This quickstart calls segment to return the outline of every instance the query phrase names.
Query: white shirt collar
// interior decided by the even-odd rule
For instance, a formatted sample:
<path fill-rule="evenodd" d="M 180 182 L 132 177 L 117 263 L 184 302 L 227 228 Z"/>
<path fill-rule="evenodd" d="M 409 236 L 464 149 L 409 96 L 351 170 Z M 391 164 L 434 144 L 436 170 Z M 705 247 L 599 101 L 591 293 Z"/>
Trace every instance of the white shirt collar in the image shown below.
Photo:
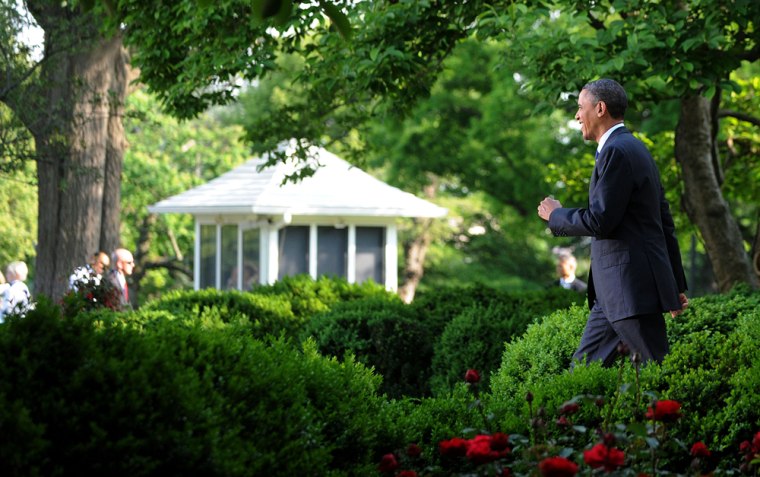
<path fill-rule="evenodd" d="M 597 148 L 597 152 L 599 152 L 600 153 L 604 145 L 609 137 L 613 131 L 619 128 L 624 126 L 624 123 L 621 122 L 613 126 L 605 132 L 599 141 Z"/>
<path fill-rule="evenodd" d="M 566 289 L 570 289 L 571 287 L 572 282 L 575 281 L 576 278 L 574 274 L 571 274 L 568 278 L 560 277 L 559 281 L 561 286 Z"/>

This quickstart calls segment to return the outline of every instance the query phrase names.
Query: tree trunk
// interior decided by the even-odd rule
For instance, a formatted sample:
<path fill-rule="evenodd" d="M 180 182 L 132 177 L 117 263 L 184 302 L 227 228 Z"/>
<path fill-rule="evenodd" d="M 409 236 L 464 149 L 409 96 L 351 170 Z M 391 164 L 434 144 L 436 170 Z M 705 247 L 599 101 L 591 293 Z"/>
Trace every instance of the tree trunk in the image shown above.
<path fill-rule="evenodd" d="M 431 228 L 433 224 L 433 219 L 415 219 L 413 228 L 416 233 L 412 238 L 404 243 L 404 250 L 405 262 L 403 276 L 404 280 L 397 293 L 405 303 L 412 303 L 418 286 L 424 274 L 424 266 L 425 256 L 432 240 Z M 433 179 L 431 184 L 425 187 L 424 192 L 425 197 L 429 199 L 433 199 L 435 195 L 436 185 L 437 180 Z"/>
<path fill-rule="evenodd" d="M 39 94 L 44 108 L 39 112 L 44 116 L 29 126 L 35 138 L 38 157 L 38 191 L 39 205 L 37 258 L 35 292 L 55 298 L 59 297 L 67 290 L 67 279 L 73 268 L 86 262 L 87 258 L 100 249 L 109 253 L 119 245 L 120 186 L 123 157 L 126 144 L 122 121 L 127 84 L 127 57 L 120 35 L 107 40 L 97 34 L 97 20 L 88 14 L 76 13 L 64 7 L 55 8 L 44 2 L 36 10 L 30 2 L 30 10 L 45 31 L 45 60 L 42 66 Z M 69 39 L 76 32 L 78 40 L 61 50 L 65 28 L 62 24 L 78 30 L 68 30 Z"/>
<path fill-rule="evenodd" d="M 699 228 L 714 271 L 719 290 L 725 293 L 738 283 L 747 283 L 757 289 L 758 281 L 752 269 L 749 258 L 744 248 L 744 242 L 739 228 L 722 194 L 720 186 L 720 174 L 715 135 L 717 117 L 713 114 L 715 106 L 707 99 L 699 96 L 682 99 L 679 123 L 676 129 L 675 144 L 675 155 L 682 169 L 685 192 L 684 202 L 687 214 L 693 223 Z"/>
<path fill-rule="evenodd" d="M 399 287 L 398 294 L 405 303 L 411 303 L 414 297 L 417 288 L 424 274 L 424 262 L 426 253 L 431 241 L 431 236 L 430 229 L 433 219 L 415 219 L 415 228 L 420 231 L 404 244 L 405 266 L 403 274 L 404 280 L 403 284 Z"/>

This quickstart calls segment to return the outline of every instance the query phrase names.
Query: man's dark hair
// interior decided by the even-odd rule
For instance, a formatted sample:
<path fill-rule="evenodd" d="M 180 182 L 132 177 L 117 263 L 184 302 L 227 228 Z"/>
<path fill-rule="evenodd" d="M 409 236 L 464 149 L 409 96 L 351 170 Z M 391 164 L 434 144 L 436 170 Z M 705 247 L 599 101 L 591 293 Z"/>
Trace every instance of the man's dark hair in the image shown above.
<path fill-rule="evenodd" d="M 626 92 L 622 86 L 614 80 L 608 79 L 600 79 L 588 83 L 583 87 L 595 100 L 595 102 L 604 101 L 610 114 L 613 119 L 622 119 L 628 104 Z"/>

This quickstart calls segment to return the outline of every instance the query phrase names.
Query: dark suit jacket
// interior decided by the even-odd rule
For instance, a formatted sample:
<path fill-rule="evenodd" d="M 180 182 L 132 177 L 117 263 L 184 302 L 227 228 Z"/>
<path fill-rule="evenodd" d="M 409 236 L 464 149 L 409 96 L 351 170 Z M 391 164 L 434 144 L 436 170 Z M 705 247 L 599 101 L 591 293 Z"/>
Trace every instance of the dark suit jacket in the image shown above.
<path fill-rule="evenodd" d="M 121 284 L 118 277 L 119 272 L 115 269 L 111 269 L 108 273 L 107 278 L 112 285 L 119 291 L 120 305 L 123 308 L 129 308 L 130 304 L 125 295 L 124 287 Z"/>
<path fill-rule="evenodd" d="M 681 309 L 678 293 L 686 290 L 686 282 L 673 221 L 654 160 L 642 142 L 636 139 L 626 128 L 622 127 L 612 132 L 600 153 L 590 181 L 588 208 L 562 208 L 554 210 L 550 217 L 549 227 L 556 236 L 591 236 L 591 270 L 589 276 L 588 299 L 590 308 L 596 299 L 609 320 L 615 321 L 637 315 Z"/>

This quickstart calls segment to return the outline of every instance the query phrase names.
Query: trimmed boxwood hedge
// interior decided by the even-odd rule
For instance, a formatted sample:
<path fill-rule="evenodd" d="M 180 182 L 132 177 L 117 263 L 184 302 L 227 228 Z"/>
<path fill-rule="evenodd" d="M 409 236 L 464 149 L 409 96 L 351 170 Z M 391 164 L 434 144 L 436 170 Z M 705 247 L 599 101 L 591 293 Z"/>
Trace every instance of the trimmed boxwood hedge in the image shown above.
<path fill-rule="evenodd" d="M 321 353 L 336 357 L 355 356 L 356 360 L 372 368 L 383 377 L 381 391 L 393 399 L 405 396 L 420 396 L 428 394 L 433 338 L 428 329 L 411 308 L 394 295 L 388 295 L 361 299 L 337 304 L 329 311 L 315 316 L 305 328 L 303 337 L 313 337 Z"/>
<path fill-rule="evenodd" d="M 253 335 L 262 338 L 267 335 L 294 337 L 298 334 L 304 325 L 305 319 L 293 313 L 289 300 L 285 297 L 276 295 L 268 296 L 234 290 L 230 291 L 223 291 L 210 288 L 196 291 L 190 290 L 178 290 L 167 293 L 157 300 L 147 303 L 140 309 L 144 311 L 165 311 L 176 316 L 185 316 L 199 318 L 213 310 L 225 322 L 237 321 L 243 316 L 250 321 L 250 329 Z"/>
<path fill-rule="evenodd" d="M 192 319 L 173 318 L 163 312 L 117 314 L 104 312 L 63 319 L 57 308 L 43 301 L 24 318 L 12 318 L 0 325 L 0 462 L 0 474 L 7 476 L 54 475 L 104 475 L 125 476 L 154 475 L 286 476 L 299 475 L 361 476 L 373 473 L 382 401 L 376 393 L 380 378 L 350 359 L 342 363 L 320 356 L 308 341 L 302 351 L 281 339 L 264 341 L 253 339 L 245 326 L 208 316 L 205 323 Z"/>
<path fill-rule="evenodd" d="M 667 318 L 671 350 L 661 366 L 655 363 L 644 365 L 640 375 L 641 389 L 654 393 L 663 399 L 672 399 L 683 403 L 684 416 L 673 430 L 689 442 L 704 441 L 718 458 L 734 459 L 739 443 L 760 428 L 760 395 L 756 392 L 760 377 L 760 293 L 740 286 L 730 294 L 692 299 L 690 308 L 676 319 Z M 502 426 L 512 432 L 527 432 L 525 395 L 529 391 L 534 395 L 535 403 L 553 411 L 568 399 L 581 394 L 597 394 L 609 399 L 617 389 L 617 369 L 603 369 L 596 363 L 589 366 L 576 366 L 573 372 L 569 372 L 570 360 L 582 333 L 587 311 L 579 307 L 547 316 L 542 322 L 530 326 L 523 338 L 508 345 L 503 355 L 502 366 L 492 380 L 490 398 L 494 412 L 502 417 Z M 631 409 L 633 397 L 629 392 L 627 405 L 623 406 L 616 417 L 623 419 L 644 409 Z M 633 368 L 627 365 L 624 381 L 632 385 L 636 380 Z"/>
<path fill-rule="evenodd" d="M 444 395 L 451 391 L 455 383 L 460 382 L 467 369 L 472 368 L 479 370 L 482 378 L 482 386 L 487 388 L 492 373 L 499 368 L 505 344 L 521 336 L 530 324 L 540 320 L 542 316 L 557 310 L 563 310 L 574 304 L 580 303 L 585 298 L 576 292 L 557 287 L 541 291 L 503 292 L 482 289 L 470 295 L 472 299 L 483 299 L 483 302 L 464 302 L 461 297 L 454 299 L 458 306 L 439 307 L 455 314 L 449 319 L 436 343 L 432 362 L 433 376 L 431 380 L 432 392 L 437 395 Z"/>

